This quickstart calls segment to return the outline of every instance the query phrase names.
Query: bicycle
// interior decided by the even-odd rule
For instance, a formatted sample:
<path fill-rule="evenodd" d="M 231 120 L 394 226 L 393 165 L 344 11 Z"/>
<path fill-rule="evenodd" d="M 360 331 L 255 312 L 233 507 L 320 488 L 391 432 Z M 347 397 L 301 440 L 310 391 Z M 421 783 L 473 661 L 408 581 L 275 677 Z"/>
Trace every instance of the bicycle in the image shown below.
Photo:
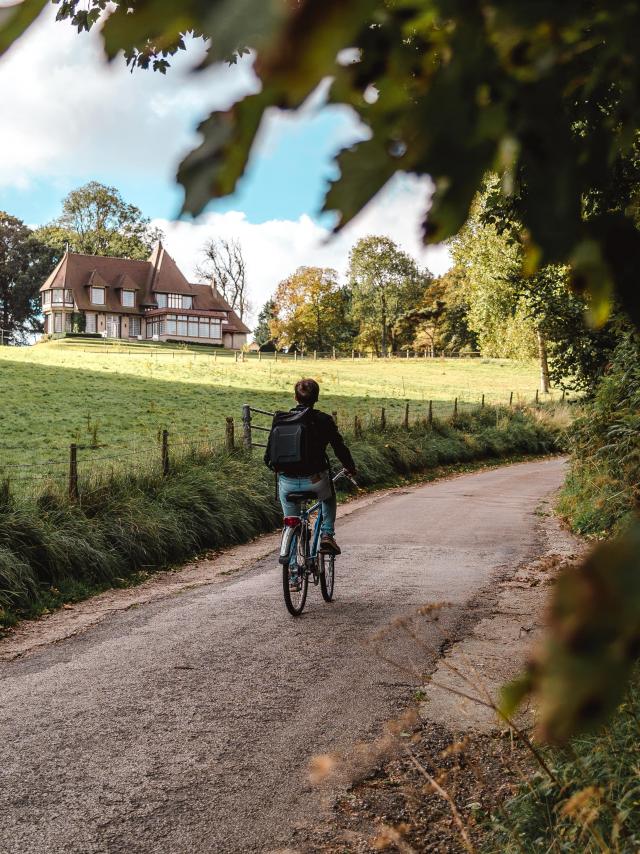
<path fill-rule="evenodd" d="M 300 502 L 299 517 L 286 517 L 282 535 L 279 562 L 282 566 L 284 599 L 287 608 L 292 616 L 300 616 L 305 606 L 308 590 L 309 578 L 312 578 L 314 585 L 320 585 L 321 593 L 325 602 L 330 602 L 333 598 L 335 582 L 335 555 L 318 551 L 322 518 L 321 501 L 317 501 L 311 506 L 307 506 L 307 502 L 317 497 L 312 492 L 293 492 L 288 494 L 288 500 Z M 333 479 L 334 484 L 342 477 L 346 477 L 357 487 L 356 481 L 343 468 Z M 313 514 L 318 512 L 312 530 L 311 523 Z"/>

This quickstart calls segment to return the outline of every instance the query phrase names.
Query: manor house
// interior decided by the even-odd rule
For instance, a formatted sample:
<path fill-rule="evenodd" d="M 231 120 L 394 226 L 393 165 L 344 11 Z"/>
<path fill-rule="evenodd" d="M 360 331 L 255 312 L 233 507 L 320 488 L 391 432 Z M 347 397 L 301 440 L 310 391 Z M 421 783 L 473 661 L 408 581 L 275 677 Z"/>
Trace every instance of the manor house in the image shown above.
<path fill-rule="evenodd" d="M 201 343 L 214 344 L 233 349 L 241 349 L 250 331 L 212 284 L 190 284 L 160 242 L 147 261 L 85 255 L 67 252 L 40 289 L 46 334 L 53 335 L 76 331 L 99 334 L 108 338 Z"/>

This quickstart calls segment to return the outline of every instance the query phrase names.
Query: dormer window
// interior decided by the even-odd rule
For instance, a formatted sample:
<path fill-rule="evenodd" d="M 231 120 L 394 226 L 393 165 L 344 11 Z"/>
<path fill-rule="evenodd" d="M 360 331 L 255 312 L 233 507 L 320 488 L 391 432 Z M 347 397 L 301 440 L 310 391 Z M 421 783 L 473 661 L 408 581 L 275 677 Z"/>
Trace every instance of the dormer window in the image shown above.
<path fill-rule="evenodd" d="M 65 304 L 69 305 L 73 305 L 74 303 L 74 299 L 73 290 L 71 289 L 65 289 L 64 294 L 64 298 Z"/>
<path fill-rule="evenodd" d="M 123 306 L 128 307 L 135 307 L 135 292 L 131 290 L 122 290 L 121 295 L 121 302 Z"/>
<path fill-rule="evenodd" d="M 164 308 L 168 307 L 174 309 L 180 309 L 184 310 L 193 308 L 193 297 L 190 295 L 158 293 L 156 293 L 156 298 L 157 304 L 159 308 Z"/>
<path fill-rule="evenodd" d="M 51 293 L 52 293 L 52 303 L 55 305 L 59 305 L 63 304 L 63 289 L 53 289 Z"/>
<path fill-rule="evenodd" d="M 105 305 L 105 289 L 98 287 L 91 287 L 91 303 L 95 305 Z"/>

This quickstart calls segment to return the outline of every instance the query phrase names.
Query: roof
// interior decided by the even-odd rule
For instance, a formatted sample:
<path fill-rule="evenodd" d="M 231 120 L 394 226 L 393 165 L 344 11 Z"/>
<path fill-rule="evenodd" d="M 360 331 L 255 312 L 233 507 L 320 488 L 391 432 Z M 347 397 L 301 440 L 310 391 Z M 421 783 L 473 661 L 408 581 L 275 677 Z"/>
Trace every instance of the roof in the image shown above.
<path fill-rule="evenodd" d="M 246 334 L 250 331 L 216 289 L 214 284 L 195 284 L 188 281 L 164 247 L 162 243 L 158 243 L 147 261 L 104 256 L 95 256 L 76 253 L 66 253 L 41 287 L 40 292 L 53 288 L 72 288 L 77 308 L 83 311 L 100 309 L 125 314 L 140 314 L 143 308 L 152 309 L 157 307 L 155 293 L 173 293 L 193 296 L 195 310 L 224 312 L 227 317 L 226 330 Z M 105 288 L 105 305 L 98 307 L 90 302 L 90 289 L 91 285 Z M 136 307 L 126 307 L 121 304 L 121 289 L 137 291 Z"/>

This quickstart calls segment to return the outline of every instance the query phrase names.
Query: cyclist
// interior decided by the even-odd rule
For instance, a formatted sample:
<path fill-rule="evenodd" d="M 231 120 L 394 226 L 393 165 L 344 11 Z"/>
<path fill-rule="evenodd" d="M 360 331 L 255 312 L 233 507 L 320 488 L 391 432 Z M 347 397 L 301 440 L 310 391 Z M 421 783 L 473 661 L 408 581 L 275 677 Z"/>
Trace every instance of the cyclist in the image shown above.
<path fill-rule="evenodd" d="M 288 500 L 287 495 L 293 492 L 313 492 L 322 503 L 322 517 L 320 551 L 337 555 L 342 553 L 335 539 L 335 526 L 337 503 L 326 448 L 330 444 L 336 456 L 350 475 L 355 477 L 356 467 L 351 454 L 338 430 L 336 423 L 330 415 L 314 408 L 319 396 L 319 384 L 313 379 L 302 379 L 295 384 L 295 397 L 297 405 L 288 413 L 275 413 L 271 435 L 282 416 L 291 423 L 292 419 L 304 425 L 305 436 L 299 461 L 282 464 L 274 463 L 271 436 L 265 455 L 265 463 L 279 474 L 279 497 L 285 517 L 299 516 L 299 509 L 296 503 Z"/>

